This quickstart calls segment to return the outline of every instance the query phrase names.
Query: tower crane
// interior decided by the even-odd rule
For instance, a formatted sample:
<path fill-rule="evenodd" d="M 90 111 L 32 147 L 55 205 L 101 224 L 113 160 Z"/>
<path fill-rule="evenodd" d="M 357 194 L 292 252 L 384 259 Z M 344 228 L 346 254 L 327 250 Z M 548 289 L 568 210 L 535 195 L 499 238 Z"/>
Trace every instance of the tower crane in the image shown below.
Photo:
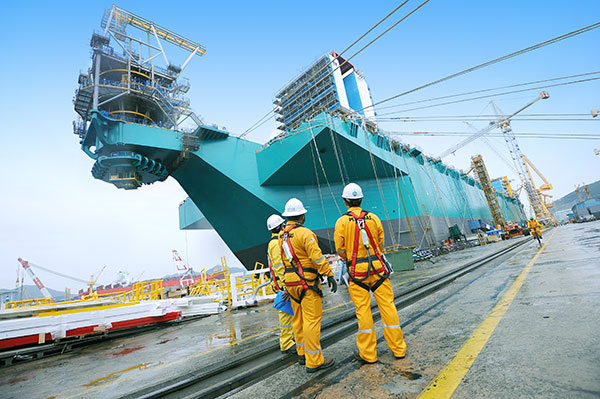
<path fill-rule="evenodd" d="M 518 176 L 522 183 L 522 185 L 526 192 L 531 206 L 536 218 L 541 221 L 554 222 L 554 218 L 549 211 L 541 197 L 540 192 L 535 188 L 534 183 L 528 168 L 523 154 L 520 148 L 515 135 L 510 125 L 510 120 L 511 116 L 499 118 L 499 126 L 502 132 L 512 158 L 517 170 Z M 542 91 L 536 100 L 530 102 L 528 106 L 542 99 L 546 99 L 550 97 L 548 92 Z M 492 104 L 497 114 L 503 112 L 493 101 Z M 551 185 L 544 179 L 546 186 L 551 188 Z"/>

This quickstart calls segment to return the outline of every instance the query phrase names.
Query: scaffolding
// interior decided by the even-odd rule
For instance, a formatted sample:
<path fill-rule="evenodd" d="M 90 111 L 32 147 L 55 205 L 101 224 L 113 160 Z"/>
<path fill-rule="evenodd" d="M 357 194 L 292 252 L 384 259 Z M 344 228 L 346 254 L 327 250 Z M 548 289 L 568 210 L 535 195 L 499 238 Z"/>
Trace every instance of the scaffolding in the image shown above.
<path fill-rule="evenodd" d="M 92 63 L 88 71 L 79 73 L 78 85 L 73 101 L 79 119 L 74 122 L 74 133 L 83 139 L 85 135 L 87 124 L 92 118 L 92 110 L 97 110 L 108 117 L 126 122 L 179 130 L 185 120 L 191 120 L 194 128 L 202 124 L 202 120 L 190 109 L 190 100 L 182 95 L 190 90 L 189 80 L 178 78 L 194 56 L 200 56 L 206 54 L 206 49 L 201 45 L 147 20 L 113 5 L 110 9 L 106 10 L 101 22 L 102 32 L 93 32 L 90 44 L 92 51 Z M 191 52 L 181 67 L 170 62 L 162 42 L 168 43 Z M 128 26 L 147 34 L 145 39 L 136 38 L 127 30 Z M 164 60 L 164 67 L 155 64 L 155 59 L 161 55 Z"/>
<path fill-rule="evenodd" d="M 495 191 L 491 183 L 485 164 L 481 155 L 472 157 L 473 166 L 476 172 L 490 210 L 494 224 L 496 228 L 502 228 L 505 224 L 504 218 L 501 211 Z"/>
<path fill-rule="evenodd" d="M 364 75 L 335 51 L 322 56 L 296 78 L 277 93 L 273 102 L 274 106 L 275 119 L 279 123 L 278 130 L 284 133 L 297 127 L 304 121 L 312 118 L 316 115 L 323 112 L 335 112 L 347 116 L 354 114 L 351 108 L 345 81 L 353 72 L 356 76 L 350 80 L 357 78 L 364 83 Z M 360 120 L 366 123 L 371 131 L 377 127 L 374 116 L 366 116 L 358 115 Z M 370 104 L 361 104 L 362 105 L 354 108 L 356 112 Z M 359 91 L 355 84 L 352 90 Z M 353 96 L 361 96 L 356 91 Z"/>

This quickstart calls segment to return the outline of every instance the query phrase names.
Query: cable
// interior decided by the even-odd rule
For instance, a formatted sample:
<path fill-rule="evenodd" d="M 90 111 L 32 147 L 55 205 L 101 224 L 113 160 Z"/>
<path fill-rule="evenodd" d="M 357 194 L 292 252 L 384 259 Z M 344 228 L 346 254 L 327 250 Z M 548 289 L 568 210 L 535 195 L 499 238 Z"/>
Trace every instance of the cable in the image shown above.
<path fill-rule="evenodd" d="M 535 138 L 568 139 L 600 139 L 600 134 L 576 133 L 554 133 L 532 132 L 522 132 L 520 133 L 515 133 L 515 136 L 525 138 Z M 402 136 L 417 136 L 422 137 L 445 136 L 452 136 L 456 137 L 465 136 L 471 136 L 473 132 L 447 131 L 428 131 L 416 132 L 394 131 L 386 131 L 385 133 L 389 135 Z M 484 136 L 487 137 L 504 137 L 503 133 L 489 133 Z"/>
<path fill-rule="evenodd" d="M 399 118 L 387 118 L 389 119 L 381 118 L 383 119 L 378 119 L 378 123 L 410 123 L 433 122 L 462 122 L 467 121 L 486 122 L 490 120 L 487 118 L 454 118 L 442 119 L 432 118 L 430 119 L 426 118 L 413 120 L 409 119 Z M 511 121 L 543 121 L 545 122 L 554 121 L 565 122 L 563 121 L 576 122 L 600 122 L 600 119 L 595 119 L 591 118 L 577 118 L 579 119 L 571 118 L 512 118 Z"/>
<path fill-rule="evenodd" d="M 409 1 L 410 0 L 406 0 L 398 6 L 361 36 L 350 45 L 343 50 L 338 56 L 341 56 L 367 35 Z M 268 120 L 272 119 L 274 111 L 275 110 L 271 110 L 261 118 L 253 125 L 240 135 L 239 138 L 243 137 L 263 124 Z M 332 64 L 335 59 L 332 59 L 327 65 L 323 67 L 312 75 L 310 79 L 305 82 L 293 92 L 290 96 L 291 97 L 296 94 L 307 84 L 316 76 L 318 76 L 322 71 L 326 69 Z M 271 117 L 259 124 L 261 121 L 271 114 Z"/>
<path fill-rule="evenodd" d="M 378 108 L 378 111 L 385 109 L 393 108 L 402 106 L 415 104 L 433 101 L 450 98 L 474 94 L 498 90 L 523 86 L 559 80 L 569 79 L 573 78 L 586 76 L 600 74 L 600 71 L 579 74 L 554 78 L 547 79 L 527 82 L 523 83 L 515 84 L 493 88 L 484 89 L 456 94 L 438 97 L 422 100 L 415 101 L 399 104 L 392 105 Z"/>
<path fill-rule="evenodd" d="M 591 78 L 549 85 L 538 86 L 524 89 L 516 90 L 469 98 L 435 104 L 407 109 L 390 112 L 388 113 L 378 114 L 378 116 L 392 115 L 404 112 L 412 111 L 436 107 L 446 105 L 450 105 L 458 103 L 466 102 L 486 98 L 490 98 L 498 96 L 513 94 L 523 92 L 548 88 L 555 87 L 563 86 L 591 81 L 600 80 L 600 76 L 595 78 Z"/>
<path fill-rule="evenodd" d="M 478 118 L 476 117 L 485 118 L 496 118 L 499 116 L 495 114 L 479 114 L 477 115 L 453 115 L 431 116 L 408 116 L 404 117 L 388 118 L 391 119 L 402 119 L 406 118 L 415 119 L 426 118 L 424 119 L 435 118 Z M 565 114 L 560 113 L 556 114 L 520 114 L 521 116 L 534 117 L 544 117 L 559 116 L 563 117 L 586 116 L 590 116 L 590 113 L 577 113 Z"/>
<path fill-rule="evenodd" d="M 291 98 L 306 86 L 307 84 L 316 85 L 347 63 L 353 58 L 380 38 L 424 5 L 431 0 L 426 0 L 397 22 L 362 48 L 348 59 L 344 59 L 344 61 L 334 69 L 316 82 L 312 83 L 312 79 L 326 69 L 339 57 L 340 57 L 388 18 L 409 1 L 410 0 L 406 0 L 402 3 L 354 42 L 340 53 L 338 56 L 333 59 L 325 66 L 315 73 L 299 87 L 288 96 Z M 242 138 L 249 133 L 261 126 L 273 117 L 274 110 L 271 110 L 258 121 L 263 120 L 260 124 L 256 123 L 237 137 Z M 271 115 L 268 119 L 264 120 L 263 119 L 270 115 Z"/>
<path fill-rule="evenodd" d="M 540 48 L 575 36 L 600 27 L 600 22 L 598 22 L 593 24 L 554 38 L 534 45 L 506 55 L 466 69 L 412 89 L 387 98 L 356 111 L 353 113 L 357 113 L 392 100 L 423 89 L 463 75 L 503 61 L 535 50 Z"/>

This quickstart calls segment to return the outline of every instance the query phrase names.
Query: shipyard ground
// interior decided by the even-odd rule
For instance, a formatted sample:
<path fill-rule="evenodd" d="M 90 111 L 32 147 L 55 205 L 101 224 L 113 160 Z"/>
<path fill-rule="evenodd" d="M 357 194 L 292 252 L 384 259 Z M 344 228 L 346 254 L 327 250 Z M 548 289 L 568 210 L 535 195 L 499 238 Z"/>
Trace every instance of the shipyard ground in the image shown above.
<path fill-rule="evenodd" d="M 415 398 L 430 387 L 432 397 L 448 397 L 448 391 L 456 398 L 600 398 L 600 234 L 600 221 L 581 224 L 564 226 L 545 232 L 543 247 L 530 240 L 516 250 L 457 279 L 440 290 L 398 311 L 409 349 L 405 359 L 395 360 L 382 339 L 378 345 L 379 363 L 372 365 L 362 365 L 351 359 L 355 336 L 350 336 L 324 348 L 324 352 L 336 357 L 336 367 L 317 374 L 307 374 L 301 366 L 294 364 L 263 378 L 257 383 L 239 388 L 229 395 L 235 398 L 293 397 L 308 398 Z M 225 313 L 135 336 L 108 341 L 60 355 L 0 369 L 1 398 L 108 398 L 133 395 L 143 389 L 216 364 L 265 342 L 277 340 L 277 315 L 267 303 L 257 307 Z M 418 262 L 416 270 L 394 274 L 392 282 L 397 289 L 403 289 L 458 265 L 513 244 L 517 239 L 453 253 L 436 259 L 436 264 Z M 353 306 L 343 286 L 335 295 L 327 293 L 324 299 L 324 321 Z M 378 337 L 382 337 L 381 322 L 376 322 Z M 437 388 L 446 390 L 446 396 L 437 393 Z"/>

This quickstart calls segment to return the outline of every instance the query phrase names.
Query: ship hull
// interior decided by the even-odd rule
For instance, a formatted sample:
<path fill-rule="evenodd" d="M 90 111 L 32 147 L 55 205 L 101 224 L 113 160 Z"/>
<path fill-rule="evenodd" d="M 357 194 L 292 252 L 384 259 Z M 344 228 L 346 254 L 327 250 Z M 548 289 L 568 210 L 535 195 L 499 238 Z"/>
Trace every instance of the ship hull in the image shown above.
<path fill-rule="evenodd" d="M 270 237 L 265 225 L 268 215 L 282 212 L 287 200 L 292 197 L 300 198 L 308 210 L 306 226 L 316 232 L 324 252 L 333 253 L 333 228 L 337 219 L 346 211 L 341 195 L 344 185 L 351 181 L 360 184 L 365 195 L 362 207 L 380 216 L 386 235 L 386 245 L 402 244 L 406 246 L 423 247 L 439 246 L 449 235 L 448 228 L 456 223 L 463 233 L 468 233 L 468 221 L 475 220 L 490 222 L 492 218 L 483 192 L 478 184 L 467 175 L 423 154 L 418 150 L 393 141 L 382 135 L 365 130 L 354 121 L 341 119 L 324 113 L 317 116 L 286 136 L 272 141 L 264 146 L 235 137 L 214 128 L 203 126 L 194 133 L 198 144 L 191 149 L 185 147 L 181 133 L 112 121 L 96 112 L 84 144 L 94 142 L 94 136 L 103 141 L 102 148 L 113 150 L 125 148 L 159 164 L 169 166 L 169 174 L 178 181 L 190 198 L 183 206 L 194 206 L 221 237 L 246 268 L 254 268 L 256 262 L 266 264 L 266 244 Z M 498 193 L 497 197 L 505 219 L 517 222 L 526 220 L 519 200 Z M 187 226 L 198 224 L 188 220 Z"/>

